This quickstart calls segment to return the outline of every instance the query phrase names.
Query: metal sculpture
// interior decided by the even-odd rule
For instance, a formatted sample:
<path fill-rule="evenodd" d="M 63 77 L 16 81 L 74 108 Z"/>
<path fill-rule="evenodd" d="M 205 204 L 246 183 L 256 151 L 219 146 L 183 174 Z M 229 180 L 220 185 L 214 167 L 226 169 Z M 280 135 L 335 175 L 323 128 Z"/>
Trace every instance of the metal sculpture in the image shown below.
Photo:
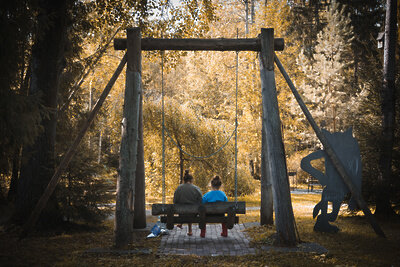
<path fill-rule="evenodd" d="M 303 158 L 301 162 L 301 168 L 319 181 L 323 187 L 321 201 L 313 208 L 313 218 L 318 217 L 314 226 L 315 231 L 335 233 L 339 231 L 339 228 L 329 223 L 335 221 L 338 215 L 342 201 L 349 192 L 347 187 L 324 150 L 318 150 Z M 352 127 L 344 132 L 339 132 L 331 133 L 323 129 L 322 132 L 328 140 L 335 153 L 342 163 L 353 182 L 359 190 L 361 190 L 362 172 L 361 159 L 359 146 L 357 141 L 352 134 Z M 325 174 L 311 165 L 311 161 L 321 158 L 325 158 Z M 356 203 L 352 196 L 349 202 L 349 209 L 354 210 L 356 207 Z M 328 214 L 328 202 L 332 202 L 332 211 Z"/>

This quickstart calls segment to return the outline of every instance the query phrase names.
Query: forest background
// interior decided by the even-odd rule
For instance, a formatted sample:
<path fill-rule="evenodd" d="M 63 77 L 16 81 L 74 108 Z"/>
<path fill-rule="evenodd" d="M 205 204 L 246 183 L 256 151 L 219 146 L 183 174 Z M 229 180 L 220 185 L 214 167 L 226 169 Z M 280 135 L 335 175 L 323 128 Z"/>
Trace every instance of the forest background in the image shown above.
<path fill-rule="evenodd" d="M 305 1 L 233 1 L 188 0 L 178 1 L 116 1 L 110 0 L 88 1 L 36 1 L 23 0 L 1 2 L 0 127 L 0 203 L 13 206 L 13 223 L 24 223 L 91 109 L 123 56 L 123 52 L 114 50 L 111 43 L 115 37 L 125 37 L 125 28 L 141 27 L 142 37 L 167 38 L 256 38 L 262 28 L 275 28 L 275 36 L 285 38 L 285 50 L 277 54 L 305 100 L 318 125 L 330 131 L 343 131 L 351 127 L 360 144 L 363 166 L 363 196 L 373 206 L 384 191 L 389 210 L 400 201 L 400 165 L 399 128 L 395 128 L 392 172 L 384 187 L 378 186 L 379 166 L 382 143 L 382 115 L 381 106 L 383 51 L 377 47 L 377 35 L 384 30 L 385 2 L 379 0 L 357 1 Z M 168 51 L 163 55 L 159 52 L 143 52 L 142 65 L 146 198 L 159 198 L 162 193 L 162 124 L 161 89 L 163 84 L 165 95 L 165 123 L 170 135 L 178 145 L 191 154 L 202 156 L 212 153 L 228 139 L 235 127 L 236 52 L 172 52 Z M 101 222 L 110 212 L 108 204 L 113 202 L 118 172 L 125 77 L 122 73 L 66 171 L 40 220 L 40 225 L 46 226 L 63 221 Z M 261 144 L 261 97 L 258 55 L 254 52 L 239 52 L 238 57 L 238 195 L 250 195 L 259 191 Z M 179 150 L 170 139 L 166 137 L 165 175 L 167 196 L 171 196 L 181 181 L 184 168 L 190 170 L 202 192 L 207 192 L 209 181 L 215 173 L 222 177 L 226 193 L 232 197 L 234 190 L 234 145 L 233 140 L 220 152 L 208 159 L 190 158 Z M 307 175 L 299 169 L 300 159 L 321 146 L 280 74 L 276 74 L 278 97 L 288 170 L 298 172 L 296 183 L 305 182 Z M 398 94 L 399 70 L 397 66 L 396 89 Z M 395 105 L 398 112 L 399 102 L 397 98 Z"/>

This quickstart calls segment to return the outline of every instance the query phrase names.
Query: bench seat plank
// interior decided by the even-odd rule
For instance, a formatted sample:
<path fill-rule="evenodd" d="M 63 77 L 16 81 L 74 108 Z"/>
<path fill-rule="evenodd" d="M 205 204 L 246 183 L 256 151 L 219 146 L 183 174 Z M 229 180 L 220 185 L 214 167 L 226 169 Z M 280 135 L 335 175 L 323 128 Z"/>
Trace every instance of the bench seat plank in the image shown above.
<path fill-rule="evenodd" d="M 173 219 L 173 223 L 175 224 L 194 223 L 199 223 L 201 222 L 200 217 L 196 216 L 189 217 L 181 216 L 174 216 Z M 228 217 L 210 216 L 206 216 L 205 221 L 207 223 L 227 223 L 228 221 Z M 162 216 L 161 218 L 161 222 L 163 223 L 167 223 L 167 216 Z M 239 221 L 239 217 L 237 216 L 235 216 L 235 223 L 237 224 Z"/>
<path fill-rule="evenodd" d="M 245 202 L 215 202 L 217 203 L 195 204 L 159 204 L 157 203 L 152 205 L 152 215 L 161 215 L 168 214 L 169 211 L 174 214 L 198 214 L 200 206 L 204 206 L 207 214 L 224 214 L 228 212 L 229 208 L 233 208 L 234 212 L 237 214 L 245 214 L 246 210 L 245 206 Z"/>

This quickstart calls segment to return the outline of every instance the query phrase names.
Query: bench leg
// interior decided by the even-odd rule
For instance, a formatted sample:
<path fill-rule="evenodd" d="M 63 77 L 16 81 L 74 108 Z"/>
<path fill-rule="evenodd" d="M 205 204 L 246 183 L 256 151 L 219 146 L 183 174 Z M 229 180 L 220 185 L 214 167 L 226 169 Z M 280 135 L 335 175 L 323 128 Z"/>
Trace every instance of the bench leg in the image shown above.
<path fill-rule="evenodd" d="M 172 230 L 174 227 L 174 214 L 172 210 L 172 208 L 170 208 L 167 213 L 167 221 L 166 226 L 168 230 Z"/>
<path fill-rule="evenodd" d="M 231 207 L 228 209 L 228 213 L 226 226 L 228 229 L 232 229 L 234 225 L 235 221 L 235 217 L 236 215 L 234 210 L 233 207 Z"/>
<path fill-rule="evenodd" d="M 206 227 L 205 225 L 203 229 L 201 229 L 200 237 L 204 238 L 206 234 Z"/>
<path fill-rule="evenodd" d="M 204 238 L 206 233 L 206 210 L 204 206 L 202 205 L 201 205 L 198 210 L 199 212 L 199 227 L 201 230 L 201 232 L 200 237 Z"/>
<path fill-rule="evenodd" d="M 228 232 L 227 229 L 228 231 L 226 224 L 224 223 L 222 223 L 222 229 L 221 236 L 226 237 L 228 236 Z"/>
<path fill-rule="evenodd" d="M 198 210 L 199 212 L 199 228 L 203 230 L 204 229 L 205 231 L 206 227 L 206 210 L 204 206 L 202 205 L 200 205 Z"/>

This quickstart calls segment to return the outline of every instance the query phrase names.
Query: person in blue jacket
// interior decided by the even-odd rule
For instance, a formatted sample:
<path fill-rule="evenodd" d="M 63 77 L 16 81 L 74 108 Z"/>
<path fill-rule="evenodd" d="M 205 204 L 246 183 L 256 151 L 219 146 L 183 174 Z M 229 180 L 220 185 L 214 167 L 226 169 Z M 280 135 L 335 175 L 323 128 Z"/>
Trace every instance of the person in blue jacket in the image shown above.
<path fill-rule="evenodd" d="M 227 202 L 228 200 L 226 195 L 223 191 L 219 190 L 222 184 L 222 182 L 219 176 L 216 176 L 212 179 L 211 184 L 212 190 L 203 195 L 202 202 L 202 203 L 221 202 Z M 227 228 L 225 223 L 222 223 L 222 229 L 221 236 L 226 237 L 227 237 Z M 206 226 L 203 230 L 202 228 L 200 236 L 204 238 L 206 233 Z"/>

